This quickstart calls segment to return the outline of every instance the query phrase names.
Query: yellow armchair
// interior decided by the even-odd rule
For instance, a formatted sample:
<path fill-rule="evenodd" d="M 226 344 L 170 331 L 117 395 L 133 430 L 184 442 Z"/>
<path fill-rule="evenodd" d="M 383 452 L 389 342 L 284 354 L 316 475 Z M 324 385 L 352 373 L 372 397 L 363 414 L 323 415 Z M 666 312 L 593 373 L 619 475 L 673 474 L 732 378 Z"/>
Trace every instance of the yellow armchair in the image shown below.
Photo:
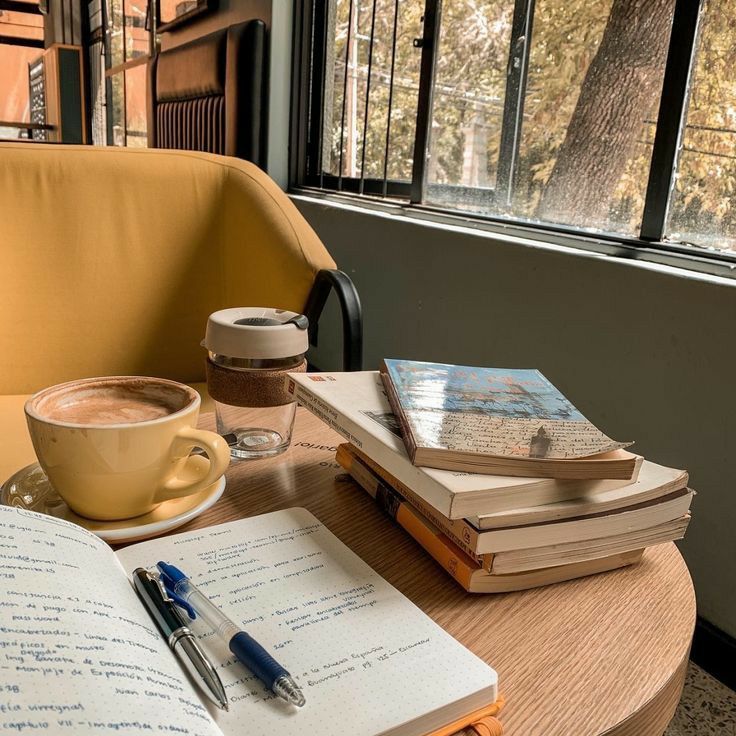
<path fill-rule="evenodd" d="M 271 306 L 303 312 L 310 318 L 310 335 L 314 344 L 317 321 L 330 289 L 334 287 L 343 311 L 344 368 L 360 369 L 362 340 L 360 304 L 349 277 L 335 269 L 334 260 L 285 194 L 258 167 L 242 160 L 194 152 L 37 145 L 0 143 L 0 465 L 0 481 L 34 459 L 23 416 L 24 396 L 50 384 L 87 376 L 132 374 L 162 376 L 192 383 L 204 381 L 204 352 L 200 344 L 210 312 L 237 305 Z"/>
<path fill-rule="evenodd" d="M 307 313 L 315 327 L 329 288 L 334 286 L 347 315 L 344 319 L 348 369 L 360 368 L 360 306 L 350 280 L 338 271 L 322 243 L 285 194 L 257 166 L 241 160 L 194 152 L 16 144 L 0 144 L 0 258 L 3 276 L 0 297 L 0 395 L 30 393 L 51 384 L 80 377 L 113 374 L 158 375 L 193 383 L 204 379 L 204 355 L 200 344 L 209 312 L 237 305 L 273 306 Z"/>

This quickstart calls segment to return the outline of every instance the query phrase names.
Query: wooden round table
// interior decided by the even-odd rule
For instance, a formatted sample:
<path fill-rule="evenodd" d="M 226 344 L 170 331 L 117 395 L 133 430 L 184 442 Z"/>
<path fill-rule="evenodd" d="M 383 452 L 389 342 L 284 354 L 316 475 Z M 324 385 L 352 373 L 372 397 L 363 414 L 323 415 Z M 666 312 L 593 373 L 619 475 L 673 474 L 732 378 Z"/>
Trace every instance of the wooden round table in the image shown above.
<path fill-rule="evenodd" d="M 690 575 L 674 543 L 647 549 L 639 565 L 525 592 L 490 595 L 466 594 L 406 533 L 384 515 L 374 502 L 345 476 L 333 457 L 342 438 L 300 407 L 291 448 L 278 458 L 232 464 L 227 474 L 228 486 L 221 501 L 179 532 L 294 506 L 306 507 L 358 555 L 462 643 L 498 671 L 500 690 L 507 702 L 500 716 L 505 736 L 661 736 L 673 714 L 681 694 L 695 621 L 695 599 Z M 210 429 L 212 418 L 204 414 L 202 424 Z"/>

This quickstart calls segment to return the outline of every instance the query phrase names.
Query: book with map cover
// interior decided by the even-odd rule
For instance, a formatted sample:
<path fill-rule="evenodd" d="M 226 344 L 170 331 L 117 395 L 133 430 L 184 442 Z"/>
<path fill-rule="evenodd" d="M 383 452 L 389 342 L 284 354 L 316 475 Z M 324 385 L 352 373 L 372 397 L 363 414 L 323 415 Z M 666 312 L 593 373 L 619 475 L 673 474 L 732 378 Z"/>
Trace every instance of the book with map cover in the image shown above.
<path fill-rule="evenodd" d="M 390 404 L 399 421 L 409 457 L 415 465 L 440 469 L 531 477 L 566 478 L 607 478 L 630 479 L 635 471 L 637 456 L 623 449 L 629 444 L 612 440 L 585 418 L 576 407 L 536 369 L 481 368 L 402 360 L 386 359 L 379 369 Z"/>

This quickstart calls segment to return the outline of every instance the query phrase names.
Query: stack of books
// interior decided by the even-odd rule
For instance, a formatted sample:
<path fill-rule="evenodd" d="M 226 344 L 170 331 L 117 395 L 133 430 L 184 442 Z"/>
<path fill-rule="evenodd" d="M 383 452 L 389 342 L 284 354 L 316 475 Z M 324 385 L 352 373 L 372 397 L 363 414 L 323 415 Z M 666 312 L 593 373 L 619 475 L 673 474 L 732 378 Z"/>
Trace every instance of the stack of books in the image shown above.
<path fill-rule="evenodd" d="M 287 385 L 298 401 L 348 440 L 337 451 L 337 463 L 461 585 L 470 592 L 500 592 L 531 588 L 637 563 L 646 547 L 682 538 L 688 526 L 693 491 L 688 488 L 688 473 L 649 462 L 599 431 L 539 371 L 478 368 L 386 360 L 380 372 L 290 374 Z"/>

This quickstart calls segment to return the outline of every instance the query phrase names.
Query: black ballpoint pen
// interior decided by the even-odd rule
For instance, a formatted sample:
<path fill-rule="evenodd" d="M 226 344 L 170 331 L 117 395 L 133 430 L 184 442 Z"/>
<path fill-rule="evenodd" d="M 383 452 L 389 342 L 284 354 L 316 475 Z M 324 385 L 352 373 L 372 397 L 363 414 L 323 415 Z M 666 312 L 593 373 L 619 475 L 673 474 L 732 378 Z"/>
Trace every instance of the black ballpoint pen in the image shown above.
<path fill-rule="evenodd" d="M 228 710 L 227 696 L 218 674 L 201 649 L 194 635 L 187 626 L 177 607 L 168 595 L 159 578 L 144 568 L 137 568 L 133 573 L 133 582 L 135 589 L 148 612 L 170 648 L 193 679 L 211 701 L 221 709 Z"/>

